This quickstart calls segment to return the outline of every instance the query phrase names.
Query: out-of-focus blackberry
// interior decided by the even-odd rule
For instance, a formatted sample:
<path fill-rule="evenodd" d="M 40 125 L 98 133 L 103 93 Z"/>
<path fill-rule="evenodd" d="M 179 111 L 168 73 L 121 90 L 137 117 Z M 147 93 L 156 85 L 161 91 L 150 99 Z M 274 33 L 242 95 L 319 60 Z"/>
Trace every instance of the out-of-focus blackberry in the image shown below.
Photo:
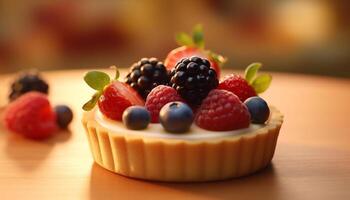
<path fill-rule="evenodd" d="M 125 79 L 125 82 L 133 88 L 145 99 L 152 89 L 159 85 L 169 85 L 169 73 L 163 63 L 156 58 L 142 58 L 141 60 L 131 66 L 130 70 Z"/>
<path fill-rule="evenodd" d="M 37 72 L 29 72 L 21 74 L 12 84 L 11 87 L 11 91 L 9 97 L 10 101 L 12 101 L 16 99 L 20 96 L 30 91 L 37 91 L 46 94 L 48 93 L 49 86 L 41 77 Z"/>
<path fill-rule="evenodd" d="M 172 87 L 176 89 L 181 96 L 183 98 L 190 104 L 195 105 L 199 105 L 202 101 L 208 94 L 210 91 L 218 86 L 218 80 L 217 75 L 214 69 L 210 67 L 210 63 L 208 60 L 198 57 L 193 57 L 189 58 L 185 58 L 176 64 L 175 68 L 171 71 L 170 76 L 171 77 L 170 84 Z"/>

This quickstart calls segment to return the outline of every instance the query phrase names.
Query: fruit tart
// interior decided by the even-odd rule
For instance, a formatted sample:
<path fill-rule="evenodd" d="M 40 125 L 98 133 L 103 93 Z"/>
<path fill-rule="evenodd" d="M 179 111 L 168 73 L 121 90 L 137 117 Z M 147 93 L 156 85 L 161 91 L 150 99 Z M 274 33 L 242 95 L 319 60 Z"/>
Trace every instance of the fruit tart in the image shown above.
<path fill-rule="evenodd" d="M 213 60 L 209 60 L 207 56 L 189 55 L 176 62 L 173 66 L 167 65 L 155 58 L 143 58 L 131 66 L 123 81 L 119 79 L 119 71 L 112 80 L 106 73 L 98 71 L 90 71 L 85 75 L 84 80 L 95 92 L 91 99 L 83 106 L 84 112 L 82 121 L 90 146 L 93 158 L 97 164 L 108 170 L 124 176 L 141 179 L 171 182 L 196 182 L 220 180 L 248 175 L 264 168 L 272 161 L 279 133 L 283 120 L 283 116 L 278 109 L 270 105 L 258 95 L 267 89 L 271 81 L 271 75 L 257 73 L 262 64 L 254 63 L 247 67 L 244 77 L 234 74 L 225 77 L 219 81 L 217 70 L 212 67 Z"/>

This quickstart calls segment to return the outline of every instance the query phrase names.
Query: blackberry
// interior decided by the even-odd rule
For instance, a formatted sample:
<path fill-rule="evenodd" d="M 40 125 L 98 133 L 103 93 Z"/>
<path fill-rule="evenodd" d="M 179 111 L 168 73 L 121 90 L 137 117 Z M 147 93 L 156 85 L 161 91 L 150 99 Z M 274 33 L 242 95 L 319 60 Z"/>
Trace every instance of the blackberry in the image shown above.
<path fill-rule="evenodd" d="M 195 105 L 199 105 L 202 101 L 208 94 L 210 91 L 218 86 L 218 80 L 217 75 L 214 69 L 210 67 L 210 62 L 206 59 L 194 56 L 190 58 L 185 58 L 176 64 L 175 68 L 171 71 L 170 75 L 171 79 L 170 82 L 171 86 L 177 90 L 181 97 L 182 97 L 190 104 Z"/>
<path fill-rule="evenodd" d="M 169 73 L 163 63 L 156 58 L 142 58 L 141 60 L 131 66 L 130 70 L 125 79 L 125 82 L 133 88 L 145 99 L 148 95 L 152 89 L 159 85 L 168 85 L 169 81 Z"/>
<path fill-rule="evenodd" d="M 37 91 L 46 94 L 48 93 L 49 86 L 48 85 L 40 76 L 37 72 L 29 72 L 21 75 L 12 83 L 11 87 L 11 91 L 9 97 L 10 101 L 12 101 L 16 99 L 20 96 L 30 91 Z"/>

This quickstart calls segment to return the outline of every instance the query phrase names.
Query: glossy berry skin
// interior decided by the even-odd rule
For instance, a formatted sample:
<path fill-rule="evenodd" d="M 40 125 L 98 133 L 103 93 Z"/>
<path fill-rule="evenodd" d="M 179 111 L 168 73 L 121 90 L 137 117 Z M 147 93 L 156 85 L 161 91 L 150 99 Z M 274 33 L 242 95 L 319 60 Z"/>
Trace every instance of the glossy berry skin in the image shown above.
<path fill-rule="evenodd" d="M 184 103 L 176 101 L 177 102 L 172 102 L 168 103 L 162 107 L 159 118 L 162 125 L 166 131 L 173 133 L 183 133 L 189 130 L 190 127 L 193 121 L 193 113 L 190 107 Z"/>
<path fill-rule="evenodd" d="M 11 92 L 9 96 L 10 101 L 12 101 L 16 99 L 20 96 L 26 93 L 31 91 L 35 91 L 40 92 L 46 94 L 48 93 L 49 86 L 48 85 L 39 75 L 40 74 L 35 73 L 31 72 L 33 73 L 27 73 L 23 74 L 14 81 L 11 86 Z"/>
<path fill-rule="evenodd" d="M 257 95 L 253 87 L 249 85 L 247 81 L 242 77 L 238 75 L 231 75 L 226 77 L 225 78 L 220 84 L 219 83 L 218 89 L 223 89 L 231 92 L 238 96 L 241 101 L 243 102 L 248 98 Z"/>
<path fill-rule="evenodd" d="M 251 121 L 254 123 L 262 124 L 266 122 L 268 119 L 270 114 L 270 110 L 265 100 L 257 96 L 253 97 L 251 97 L 247 99 L 244 103 L 248 108 L 249 111 L 251 115 Z"/>
<path fill-rule="evenodd" d="M 177 92 L 174 88 L 167 86 L 161 85 L 156 87 L 151 91 L 147 97 L 146 101 L 145 106 L 150 113 L 151 115 L 151 122 L 154 123 L 158 123 L 159 121 L 159 113 L 162 107 L 169 102 L 178 101 L 184 102 L 184 101 Z"/>
<path fill-rule="evenodd" d="M 137 92 L 132 89 L 128 84 L 117 81 L 114 81 L 104 89 L 103 93 L 99 99 L 98 101 L 98 105 L 101 112 L 107 117 L 113 120 L 121 121 L 122 119 L 122 115 L 125 109 L 131 106 L 135 105 L 139 105 L 143 106 L 144 102 Z"/>
<path fill-rule="evenodd" d="M 202 104 L 197 111 L 195 119 L 195 123 L 200 127 L 207 130 L 216 131 L 227 131 L 250 127 L 250 115 L 248 109 L 239 99 L 236 95 L 226 90 L 213 89 L 203 101 Z"/>
<path fill-rule="evenodd" d="M 170 83 L 173 88 L 177 90 L 181 97 L 188 103 L 195 106 L 199 105 L 203 99 L 207 96 L 210 91 L 218 86 L 218 81 L 217 76 L 215 70 L 211 68 L 210 63 L 208 60 L 197 57 L 193 57 L 189 58 L 185 58 L 176 64 L 176 66 L 171 72 L 171 78 Z"/>
<path fill-rule="evenodd" d="M 130 70 L 125 79 L 125 82 L 131 86 L 135 90 L 139 93 L 141 97 L 146 98 L 152 89 L 159 85 L 168 85 L 169 81 L 169 75 L 168 71 L 162 62 L 159 61 L 155 58 L 142 58 L 141 60 L 131 66 Z"/>
<path fill-rule="evenodd" d="M 58 105 L 54 107 L 54 110 L 56 114 L 57 124 L 61 129 L 66 129 L 72 120 L 73 118 L 73 113 L 71 109 L 68 106 L 64 105 Z"/>
<path fill-rule="evenodd" d="M 48 100 L 46 95 L 38 92 L 29 92 L 24 94 L 14 101 L 8 105 L 5 111 L 4 117 L 4 121 L 7 128 L 12 131 L 20 134 L 26 137 L 33 139 L 44 139 L 52 136 L 54 132 L 58 129 L 56 122 L 56 116 Z"/>
<path fill-rule="evenodd" d="M 150 122 L 151 118 L 150 114 L 146 108 L 141 106 L 131 106 L 126 109 L 123 114 L 123 122 L 125 126 L 129 129 L 136 130 L 141 130 L 147 128 L 147 127 Z"/>
<path fill-rule="evenodd" d="M 176 64 L 184 58 L 189 58 L 193 56 L 195 56 L 207 59 L 210 63 L 211 67 L 215 70 L 218 77 L 220 77 L 220 68 L 218 63 L 211 59 L 209 57 L 206 53 L 203 52 L 203 50 L 198 48 L 185 46 L 181 46 L 171 51 L 167 56 L 164 62 L 165 65 L 168 70 L 172 70 L 176 65 Z"/>

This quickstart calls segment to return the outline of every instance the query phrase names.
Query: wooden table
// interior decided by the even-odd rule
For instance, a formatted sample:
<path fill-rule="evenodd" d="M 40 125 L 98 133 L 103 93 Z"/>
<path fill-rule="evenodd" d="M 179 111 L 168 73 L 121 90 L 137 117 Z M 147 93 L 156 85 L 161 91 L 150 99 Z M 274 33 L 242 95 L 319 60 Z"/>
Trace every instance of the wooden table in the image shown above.
<path fill-rule="evenodd" d="M 275 156 L 270 167 L 254 175 L 227 181 L 196 184 L 176 184 L 140 181 L 123 177 L 105 170 L 93 163 L 84 131 L 80 123 L 81 115 L 81 106 L 90 96 L 93 92 L 81 81 L 85 70 L 79 71 L 59 71 L 44 73 L 51 86 L 50 97 L 52 102 L 68 104 L 74 109 L 75 117 L 69 132 L 62 132 L 47 141 L 39 142 L 25 139 L 0 127 L 0 200 L 13 199 L 132 199 L 262 199 L 350 199 L 350 79 L 339 79 L 333 78 L 275 73 L 271 88 L 262 96 L 278 108 L 285 114 L 285 121 L 282 127 Z M 1 75 L 0 104 L 5 105 L 7 101 L 8 85 L 12 79 L 12 75 Z"/>

